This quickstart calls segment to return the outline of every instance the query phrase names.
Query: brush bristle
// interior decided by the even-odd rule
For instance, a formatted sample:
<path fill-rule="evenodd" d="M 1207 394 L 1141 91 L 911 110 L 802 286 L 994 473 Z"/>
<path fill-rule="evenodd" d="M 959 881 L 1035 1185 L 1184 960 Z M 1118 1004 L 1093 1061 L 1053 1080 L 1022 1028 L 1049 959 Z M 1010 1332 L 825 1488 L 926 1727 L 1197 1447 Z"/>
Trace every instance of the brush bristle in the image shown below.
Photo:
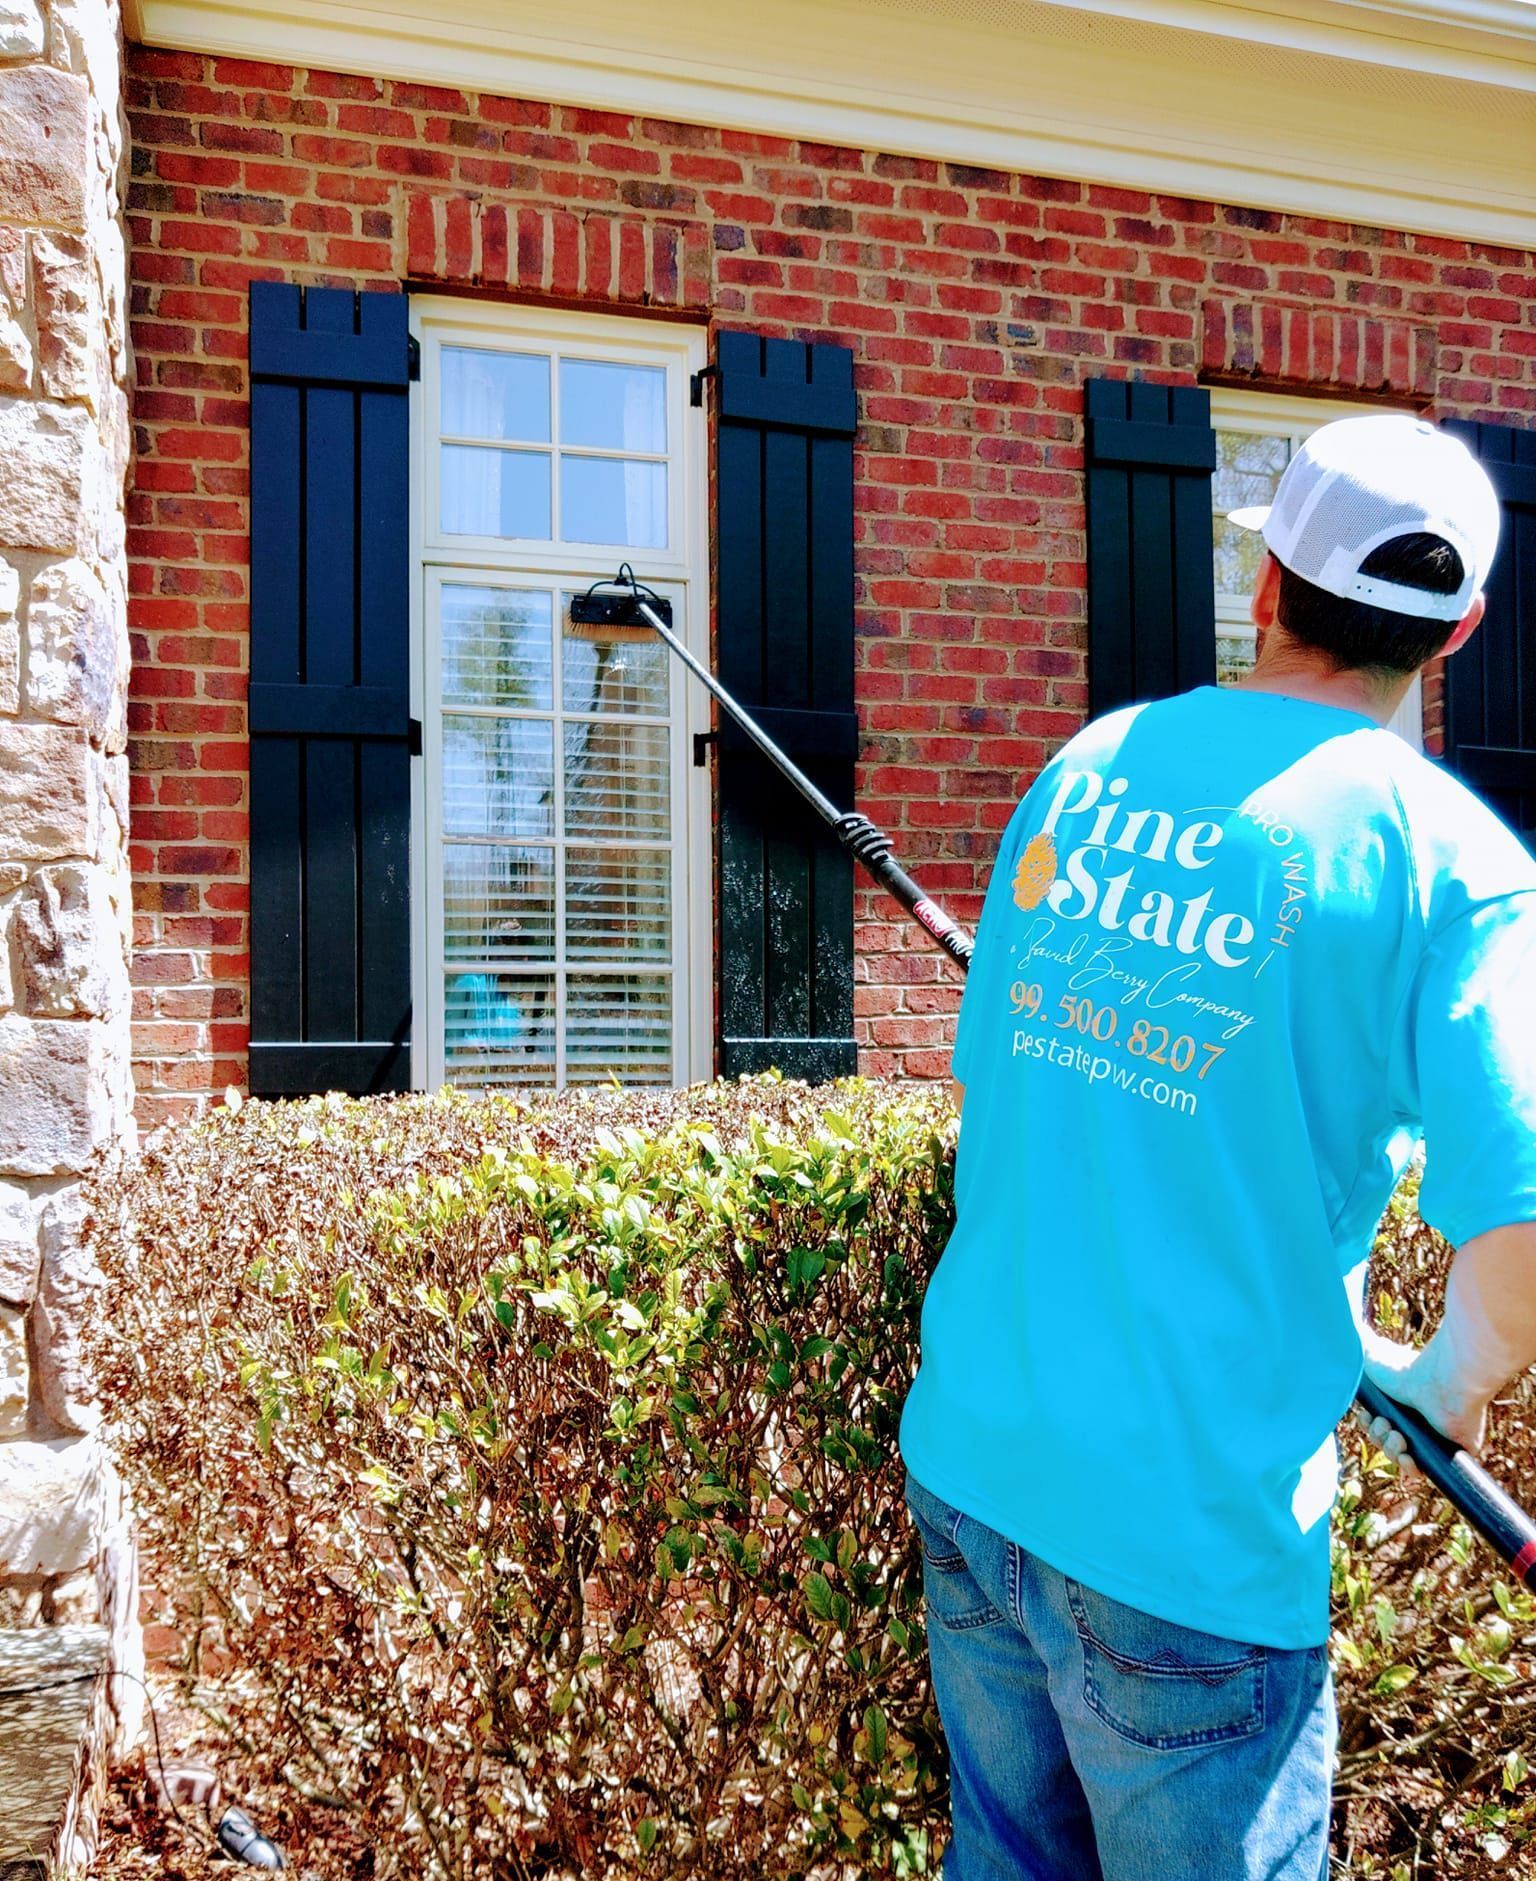
<path fill-rule="evenodd" d="M 655 639 L 654 629 L 647 622 L 633 617 L 634 602 L 627 595 L 619 594 L 613 596 L 585 594 L 572 597 L 566 612 L 566 630 L 573 637 L 589 641 L 608 643 L 643 642 Z"/>
<path fill-rule="evenodd" d="M 594 642 L 611 643 L 632 643 L 652 641 L 657 637 L 649 624 L 618 622 L 610 620 L 588 622 L 579 620 L 567 613 L 566 630 L 571 637 Z"/>

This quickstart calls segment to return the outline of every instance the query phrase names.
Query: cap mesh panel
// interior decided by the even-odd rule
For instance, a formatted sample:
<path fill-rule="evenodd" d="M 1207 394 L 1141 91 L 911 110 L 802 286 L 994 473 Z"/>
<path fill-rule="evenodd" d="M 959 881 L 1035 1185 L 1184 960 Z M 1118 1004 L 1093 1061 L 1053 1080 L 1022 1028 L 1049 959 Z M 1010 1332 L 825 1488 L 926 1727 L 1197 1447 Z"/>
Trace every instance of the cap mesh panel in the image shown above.
<path fill-rule="evenodd" d="M 1348 547 L 1378 537 L 1394 522 L 1400 523 L 1402 535 L 1423 530 L 1423 509 L 1407 504 L 1394 511 L 1382 505 L 1379 493 L 1361 489 L 1359 485 L 1339 478 L 1305 523 L 1291 550 L 1290 565 L 1296 574 L 1314 581 L 1320 576 L 1332 552 L 1340 545 Z M 1351 562 L 1351 573 L 1358 572 L 1361 555 L 1356 553 Z"/>
<path fill-rule="evenodd" d="M 1289 530 L 1293 524 L 1295 516 L 1315 486 L 1315 476 L 1293 475 L 1288 482 L 1283 477 L 1274 504 L 1272 514 L 1275 525 L 1280 529 Z"/>

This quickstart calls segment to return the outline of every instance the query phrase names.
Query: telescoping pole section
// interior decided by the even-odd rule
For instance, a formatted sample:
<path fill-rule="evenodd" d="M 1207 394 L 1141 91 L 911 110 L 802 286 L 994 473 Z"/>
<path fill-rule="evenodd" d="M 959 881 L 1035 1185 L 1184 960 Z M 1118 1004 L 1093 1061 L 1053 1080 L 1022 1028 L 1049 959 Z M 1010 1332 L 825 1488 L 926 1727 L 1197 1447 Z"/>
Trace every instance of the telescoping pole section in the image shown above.
<path fill-rule="evenodd" d="M 972 940 L 894 860 L 890 838 L 862 813 L 840 811 L 767 735 L 748 713 L 670 629 L 670 605 L 622 571 L 618 582 L 601 584 L 572 602 L 572 621 L 588 631 L 633 631 L 637 620 L 656 633 L 724 708 L 749 739 L 810 804 L 879 883 L 901 903 L 949 956 L 967 971 L 975 948 Z M 1450 1442 L 1413 1409 L 1392 1399 L 1368 1378 L 1362 1378 L 1354 1402 L 1373 1419 L 1384 1418 L 1403 1438 L 1408 1454 L 1427 1477 L 1523 1583 L 1536 1589 L 1536 1521 L 1507 1494 L 1468 1451 Z"/>

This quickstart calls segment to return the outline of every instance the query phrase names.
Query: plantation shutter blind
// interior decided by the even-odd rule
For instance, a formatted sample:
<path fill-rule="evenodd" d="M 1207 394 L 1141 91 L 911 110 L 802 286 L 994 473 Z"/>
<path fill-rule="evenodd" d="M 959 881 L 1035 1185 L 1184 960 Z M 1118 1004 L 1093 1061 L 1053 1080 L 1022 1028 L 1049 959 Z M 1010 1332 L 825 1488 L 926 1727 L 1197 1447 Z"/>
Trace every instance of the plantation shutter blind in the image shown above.
<path fill-rule="evenodd" d="M 409 803 L 407 328 L 404 296 L 254 282 L 250 295 L 251 453 L 250 805 L 251 939 L 250 1089 L 257 1095 L 292 1095 L 332 1089 L 356 1093 L 408 1089 L 410 1056 Z"/>
<path fill-rule="evenodd" d="M 853 437 L 857 421 L 850 349 L 729 331 L 719 336 L 717 362 L 717 655 L 722 682 L 833 801 L 851 808 L 857 740 L 853 687 Z M 853 884 L 851 859 L 820 820 L 723 714 L 719 734 L 720 1071 L 726 1077 L 776 1067 L 787 1076 L 818 1080 L 854 1073 L 857 1061 L 853 1030 Z"/>
<path fill-rule="evenodd" d="M 1502 537 L 1487 590 L 1486 613 L 1475 635 L 1445 663 L 1445 758 L 1530 844 L 1536 844 L 1536 430 L 1490 422 L 1448 421 L 1443 428 L 1460 437 L 1481 461 L 1499 493 L 1502 512 Z"/>
<path fill-rule="evenodd" d="M 1085 471 L 1087 512 L 1089 689 L 1091 715 L 1216 680 L 1215 596 L 1210 484 L 1217 462 L 1208 391 L 1198 387 L 1168 387 L 1099 376 L 1085 380 Z"/>

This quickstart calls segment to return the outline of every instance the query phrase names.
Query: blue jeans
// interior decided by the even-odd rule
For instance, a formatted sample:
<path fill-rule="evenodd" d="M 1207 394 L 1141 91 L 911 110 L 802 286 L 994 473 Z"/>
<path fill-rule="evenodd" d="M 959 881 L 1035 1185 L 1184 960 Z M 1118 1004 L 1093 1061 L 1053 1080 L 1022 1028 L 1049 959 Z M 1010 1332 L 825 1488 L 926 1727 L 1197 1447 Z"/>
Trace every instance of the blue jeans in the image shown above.
<path fill-rule="evenodd" d="M 1289 1650 L 1247 1645 L 1157 1619 L 1085 1587 L 931 1493 L 908 1474 L 906 1499 L 922 1539 L 932 1682 L 950 1752 L 953 1836 L 944 1861 L 944 1881 L 1326 1881 L 1332 1768 L 1338 1728 L 1326 1647 Z"/>

